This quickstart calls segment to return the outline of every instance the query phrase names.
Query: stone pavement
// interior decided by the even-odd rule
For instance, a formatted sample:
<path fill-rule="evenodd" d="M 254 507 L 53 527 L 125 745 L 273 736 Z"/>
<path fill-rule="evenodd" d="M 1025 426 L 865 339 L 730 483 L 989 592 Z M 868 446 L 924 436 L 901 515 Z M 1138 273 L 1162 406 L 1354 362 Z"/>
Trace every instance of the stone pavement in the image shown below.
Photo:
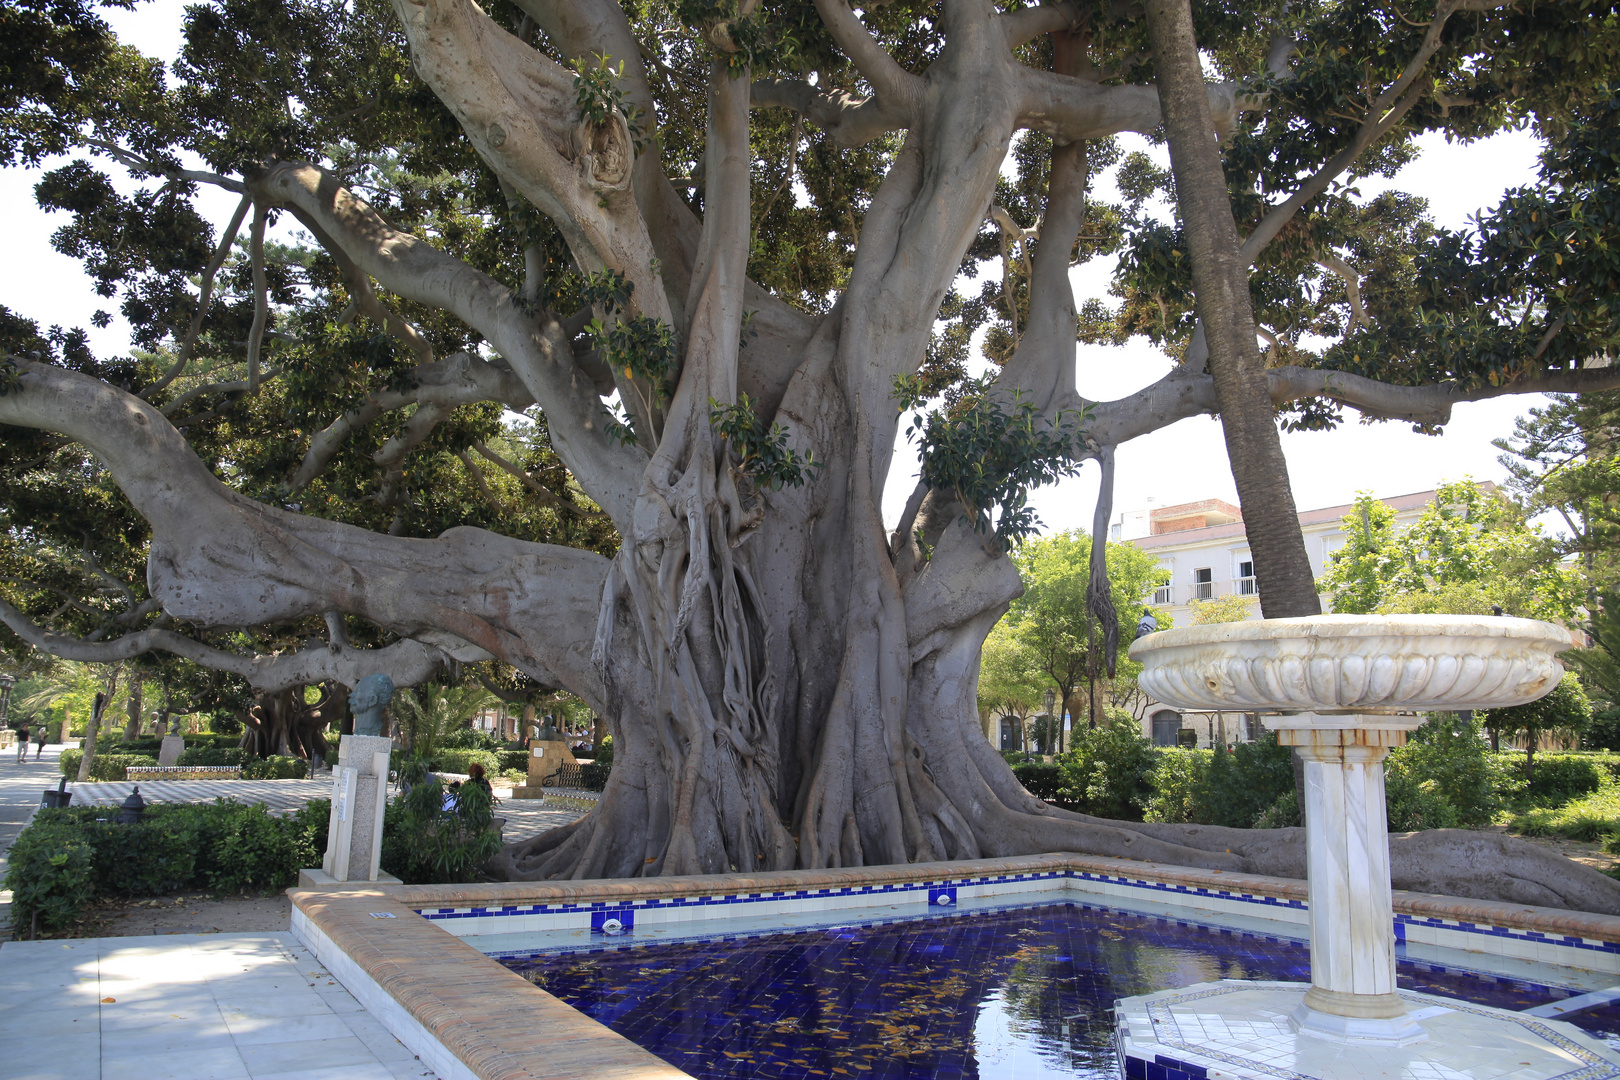
<path fill-rule="evenodd" d="M 0 1074 L 11 1080 L 431 1080 L 435 1075 L 359 1004 L 288 931 L 277 932 L 6 942 L 0 949 L 0 1029 L 5 1032 Z"/>

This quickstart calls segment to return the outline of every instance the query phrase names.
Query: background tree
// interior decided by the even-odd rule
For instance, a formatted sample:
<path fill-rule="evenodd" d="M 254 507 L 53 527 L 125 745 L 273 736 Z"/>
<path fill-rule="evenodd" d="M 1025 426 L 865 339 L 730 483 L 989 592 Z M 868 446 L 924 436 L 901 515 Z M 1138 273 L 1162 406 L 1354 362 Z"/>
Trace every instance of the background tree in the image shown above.
<path fill-rule="evenodd" d="M 1068 712 L 1078 721 L 1083 709 L 1088 728 L 1098 726 L 1104 701 L 1097 688 L 1100 678 L 1105 688 L 1112 675 L 1106 668 L 1104 629 L 1088 601 L 1092 566 L 1092 537 L 1078 530 L 1025 541 L 1012 554 L 1025 590 L 1005 615 L 1006 634 L 1016 643 L 1026 677 L 1039 673 L 1041 689 L 1051 688 L 1057 697 L 1057 716 Z M 1168 572 L 1159 567 L 1157 558 L 1129 544 L 1111 544 L 1106 555 L 1109 601 L 1115 610 L 1130 613 L 1143 610 L 1143 598 L 1168 581 Z M 1122 632 L 1125 646 L 1134 638 L 1134 618 L 1130 629 Z M 1083 707 L 1075 692 L 1084 685 Z M 1136 673 L 1128 666 L 1123 676 L 1130 679 Z"/>
<path fill-rule="evenodd" d="M 1534 780 L 1534 757 L 1542 739 L 1551 736 L 1578 738 L 1590 723 L 1593 712 L 1592 705 L 1575 672 L 1567 672 L 1553 692 L 1534 702 L 1509 708 L 1487 710 L 1484 715 L 1484 727 L 1490 738 L 1493 751 L 1499 748 L 1499 740 L 1503 738 L 1523 742 L 1526 752 L 1525 779 Z"/>
<path fill-rule="evenodd" d="M 1107 525 L 1115 447 L 1189 415 L 1223 412 L 1239 480 L 1268 614 L 1315 609 L 1271 421 L 1330 424 L 1339 406 L 1435 426 L 1459 399 L 1615 387 L 1609 244 L 1616 216 L 1609 86 L 1617 55 L 1612 7 L 1582 0 L 1518 8 L 1446 1 L 1420 19 L 1384 0 L 1221 7 L 899 2 L 858 13 L 843 3 L 620 6 L 593 0 L 258 5 L 238 0 L 188 10 L 183 58 L 171 70 L 116 43 L 85 0 L 41 8 L 10 9 L 0 146 L 11 161 L 53 161 L 37 197 L 66 221 L 56 241 L 97 279 L 87 319 L 115 303 L 135 329 L 131 357 L 95 358 L 80 335 L 8 320 L 0 380 L 9 535 L 39 571 L 6 584 L 0 618 L 27 644 L 73 659 L 113 662 L 158 648 L 240 676 L 259 694 L 384 672 L 412 686 L 452 663 L 502 663 L 578 695 L 613 724 L 617 763 L 597 811 L 500 856 L 502 873 L 529 878 L 819 867 L 1065 849 L 1252 871 L 1296 866 L 1298 839 L 1236 838 L 1165 825 L 1124 827 L 1046 809 L 1022 790 L 978 730 L 975 679 L 982 640 L 1021 587 L 1006 551 L 1034 529 L 1027 490 L 1096 460 L 1105 479 L 1097 523 Z M 1425 131 L 1467 139 L 1528 122 L 1549 143 L 1541 189 L 1517 194 L 1465 236 L 1437 233 L 1410 199 L 1363 205 L 1354 183 L 1407 162 Z M 1165 378 L 1118 402 L 1087 402 L 1074 387 L 1075 335 L 1132 334 L 1140 324 L 1181 362 Z M 1093 171 L 1117 159 L 1116 134 L 1165 129 L 1173 146 L 1174 214 L 1147 210 L 1171 180 L 1139 161 L 1118 161 L 1128 195 L 1117 206 L 1089 197 Z M 1530 871 L 1539 852 L 1521 850 L 1523 870 L 1445 887 L 1504 891 L 1556 879 L 1558 902 L 1620 906 L 1605 879 Z M 897 529 L 880 516 L 892 448 L 909 411 L 924 467 Z M 1077 309 L 1068 274 L 1076 259 L 1117 250 L 1119 307 Z M 1106 662 L 1118 645 L 1099 544 L 1088 590 Z M 1435 886 L 1421 843 L 1391 849 L 1398 884 Z M 197 212 L 200 185 L 238 200 L 222 230 Z M 991 369 L 969 380 L 968 345 L 984 327 Z M 1003 270 L 971 295 L 982 260 Z M 1277 343 L 1258 359 L 1249 326 Z"/>
<path fill-rule="evenodd" d="M 1550 404 L 1516 420 L 1514 436 L 1493 441 L 1504 452 L 1498 459 L 1509 474 L 1508 487 L 1514 494 L 1526 519 L 1555 512 L 1569 533 L 1555 539 L 1558 554 L 1578 557 L 1585 577 L 1587 607 L 1595 607 L 1597 593 L 1620 583 L 1620 441 L 1620 394 L 1604 392 L 1581 396 L 1554 395 Z"/>
<path fill-rule="evenodd" d="M 1192 625 L 1198 625 L 1244 621 L 1254 614 L 1254 605 L 1246 598 L 1236 593 L 1204 600 L 1194 598 L 1188 602 Z"/>
<path fill-rule="evenodd" d="M 1441 485 L 1433 502 L 1409 528 L 1396 529 L 1393 508 L 1365 493 L 1358 495 L 1355 509 L 1341 521 L 1347 537 L 1344 547 L 1330 554 L 1318 588 L 1332 595 L 1333 610 L 1338 613 L 1489 614 L 1498 606 L 1506 615 L 1562 621 L 1574 620 L 1583 590 L 1579 572 L 1559 562 L 1557 543 L 1526 522 L 1522 512 L 1503 497 L 1467 481 Z"/>

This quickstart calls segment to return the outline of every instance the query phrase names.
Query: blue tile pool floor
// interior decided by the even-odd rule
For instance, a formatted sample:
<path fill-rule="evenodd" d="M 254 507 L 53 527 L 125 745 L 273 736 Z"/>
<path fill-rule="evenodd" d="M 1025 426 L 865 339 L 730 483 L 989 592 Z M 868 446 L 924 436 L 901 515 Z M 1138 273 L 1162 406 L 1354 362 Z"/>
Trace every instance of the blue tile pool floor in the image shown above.
<path fill-rule="evenodd" d="M 1116 998 L 1224 978 L 1307 981 L 1309 958 L 1305 944 L 1072 902 L 886 924 L 770 934 L 741 940 L 672 942 L 502 961 L 585 1013 L 699 1079 L 799 1080 L 803 1078 L 1014 1080 L 1117 1077 L 1111 1009 Z M 1575 995 L 1577 991 L 1404 960 L 1399 971 L 1400 986 L 1518 1011 Z M 1620 1007 L 1611 1005 L 1567 1017 L 1600 1038 L 1620 1038 Z"/>

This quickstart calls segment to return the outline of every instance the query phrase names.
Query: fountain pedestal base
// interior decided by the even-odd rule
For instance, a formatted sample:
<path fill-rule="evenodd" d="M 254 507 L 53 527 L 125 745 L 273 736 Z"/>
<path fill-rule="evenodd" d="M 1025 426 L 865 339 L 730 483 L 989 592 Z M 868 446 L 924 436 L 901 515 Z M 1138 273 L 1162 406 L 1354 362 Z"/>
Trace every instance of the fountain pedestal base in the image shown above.
<path fill-rule="evenodd" d="M 1296 1028 L 1294 1018 L 1305 1011 L 1306 983 L 1225 980 L 1123 999 L 1116 1003 L 1115 1043 L 1123 1076 L 1129 1080 L 1392 1080 L 1415 1077 L 1444 1077 L 1450 1080 L 1613 1080 L 1620 1077 L 1620 1054 L 1571 1024 L 1415 992 L 1399 991 L 1396 996 L 1406 1012 L 1397 1019 L 1359 1019 L 1316 1013 L 1341 1028 L 1341 1038 Z M 1427 1036 L 1416 1042 L 1358 1038 L 1351 1024 L 1397 1024 L 1404 1021 Z"/>

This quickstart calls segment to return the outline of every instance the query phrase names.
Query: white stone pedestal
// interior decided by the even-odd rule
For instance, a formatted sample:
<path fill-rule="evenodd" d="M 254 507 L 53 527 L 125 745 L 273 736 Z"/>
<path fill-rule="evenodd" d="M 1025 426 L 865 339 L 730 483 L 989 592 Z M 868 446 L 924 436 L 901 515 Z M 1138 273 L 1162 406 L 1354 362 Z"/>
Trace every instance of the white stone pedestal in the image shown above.
<path fill-rule="evenodd" d="M 1299 1032 L 1342 1043 L 1408 1045 L 1427 1038 L 1396 993 L 1392 896 L 1389 867 L 1384 762 L 1390 750 L 1405 743 L 1408 731 L 1427 719 L 1420 717 L 1303 714 L 1264 717 L 1265 726 L 1277 732 L 1278 743 L 1296 748 L 1304 763 L 1312 985 L 1292 1019 Z"/>
<path fill-rule="evenodd" d="M 166 735 L 162 740 L 159 751 L 158 762 L 159 766 L 171 766 L 178 765 L 185 748 L 183 736 L 177 735 Z"/>
<path fill-rule="evenodd" d="M 1620 1054 L 1571 1024 L 1411 991 L 1399 991 L 1402 1007 L 1428 1029 L 1428 1039 L 1406 1046 L 1384 1041 L 1345 1045 L 1309 1036 L 1294 1023 L 1306 991 L 1302 984 L 1227 980 L 1127 998 L 1116 1003 L 1116 1046 L 1124 1080 L 1279 1080 L 1443 1080 L 1611 1080 L 1620 1075 Z"/>
<path fill-rule="evenodd" d="M 333 881 L 378 881 L 383 827 L 392 741 L 388 737 L 344 735 L 339 745 L 339 761 L 333 772 L 333 791 L 327 849 L 322 869 Z"/>

